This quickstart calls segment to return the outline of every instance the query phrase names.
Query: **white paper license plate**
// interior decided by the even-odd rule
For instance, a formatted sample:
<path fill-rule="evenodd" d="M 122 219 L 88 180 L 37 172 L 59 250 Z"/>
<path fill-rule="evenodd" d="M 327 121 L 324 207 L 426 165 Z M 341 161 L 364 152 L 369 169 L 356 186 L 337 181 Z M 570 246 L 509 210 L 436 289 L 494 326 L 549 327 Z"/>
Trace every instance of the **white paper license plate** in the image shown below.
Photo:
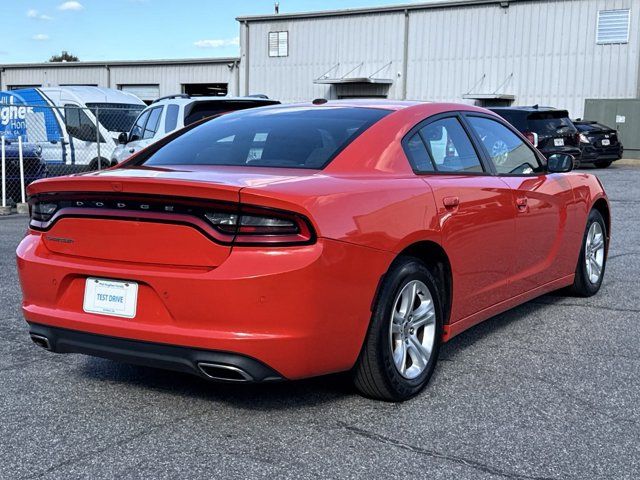
<path fill-rule="evenodd" d="M 602 146 L 609 146 L 610 144 L 610 140 L 608 139 L 602 139 L 601 142 Z"/>
<path fill-rule="evenodd" d="M 564 139 L 562 138 L 555 138 L 554 141 L 554 146 L 558 147 L 563 146 L 564 146 Z"/>
<path fill-rule="evenodd" d="M 134 282 L 93 278 L 86 278 L 83 308 L 85 312 L 90 313 L 123 317 L 128 318 L 135 318 L 137 303 L 138 284 Z"/>

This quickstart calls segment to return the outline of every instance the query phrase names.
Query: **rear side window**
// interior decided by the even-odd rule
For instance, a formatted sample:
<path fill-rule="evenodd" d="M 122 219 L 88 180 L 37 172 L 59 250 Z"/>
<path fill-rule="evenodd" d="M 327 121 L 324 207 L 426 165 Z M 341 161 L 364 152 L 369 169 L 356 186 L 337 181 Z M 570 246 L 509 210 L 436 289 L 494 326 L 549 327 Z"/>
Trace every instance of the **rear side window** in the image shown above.
<path fill-rule="evenodd" d="M 221 116 L 194 127 L 152 153 L 147 159 L 142 158 L 144 165 L 152 166 L 167 165 L 216 165 L 322 169 L 343 149 L 359 135 L 390 112 L 382 109 L 317 107 L 277 108 L 248 110 Z"/>
<path fill-rule="evenodd" d="M 496 121 L 481 117 L 468 116 L 468 120 L 480 139 L 496 169 L 498 174 L 527 175 L 542 172 L 542 167 L 535 154 L 522 140 L 505 126 Z"/>
<path fill-rule="evenodd" d="M 165 134 L 173 131 L 177 128 L 177 124 L 179 112 L 179 105 L 171 104 L 167 106 L 165 118 Z"/>
<path fill-rule="evenodd" d="M 433 172 L 434 170 L 433 164 L 428 152 L 419 132 L 416 133 L 406 142 L 405 149 L 414 170 L 421 172 Z"/>
<path fill-rule="evenodd" d="M 213 101 L 198 101 L 194 102 L 185 108 L 185 116 L 184 121 L 185 127 L 205 118 L 213 117 L 220 114 L 257 107 L 271 105 L 279 102 L 271 102 L 248 100 L 229 101 L 221 100 L 215 100 Z"/>
<path fill-rule="evenodd" d="M 474 173 L 483 172 L 483 168 L 471 141 L 457 118 L 452 117 L 435 121 L 420 129 L 420 134 L 437 171 L 442 172 Z"/>

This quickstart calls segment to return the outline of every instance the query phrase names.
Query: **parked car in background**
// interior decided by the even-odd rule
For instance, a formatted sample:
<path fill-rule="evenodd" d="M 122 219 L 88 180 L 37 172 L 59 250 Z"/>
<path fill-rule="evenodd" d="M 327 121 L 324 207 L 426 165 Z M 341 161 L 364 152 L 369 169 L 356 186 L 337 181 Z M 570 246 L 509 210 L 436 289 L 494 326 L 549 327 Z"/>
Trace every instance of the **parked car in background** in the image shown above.
<path fill-rule="evenodd" d="M 156 100 L 140 114 L 129 132 L 123 132 L 119 139 L 119 145 L 113 152 L 111 159 L 112 164 L 120 163 L 138 151 L 157 141 L 172 132 L 206 118 L 229 112 L 271 105 L 279 104 L 280 102 L 261 95 L 242 97 L 212 97 L 204 96 L 192 97 L 186 94 L 180 94 L 164 97 Z"/>
<path fill-rule="evenodd" d="M 235 112 L 192 125 L 151 145 L 122 164 L 105 171 L 39 181 L 29 186 L 31 217 L 28 232 L 16 251 L 23 296 L 22 310 L 35 343 L 54 352 L 88 354 L 187 372 L 209 379 L 232 382 L 265 382 L 350 371 L 360 392 L 374 398 L 397 401 L 413 397 L 428 383 L 436 365 L 440 345 L 481 321 L 552 290 L 570 287 L 575 295 L 592 296 L 600 289 L 605 270 L 610 227 L 609 205 L 602 186 L 593 174 L 564 174 L 573 168 L 573 157 L 561 153 L 546 160 L 514 127 L 488 110 L 466 105 L 369 100 L 328 102 L 323 100 L 307 104 L 276 106 Z"/>
<path fill-rule="evenodd" d="M 109 165 L 112 152 L 116 147 L 119 133 L 130 128 L 136 118 L 146 105 L 135 95 L 120 90 L 91 86 L 55 86 L 51 87 L 20 89 L 0 93 L 0 107 L 3 121 L 0 125 L 0 132 L 8 138 L 17 140 L 17 136 L 23 137 L 23 141 L 41 146 L 42 156 L 49 166 L 50 174 L 56 175 L 96 169 L 100 166 L 105 167 Z M 4 122 L 5 116 L 9 122 Z"/>
<path fill-rule="evenodd" d="M 617 130 L 594 121 L 582 120 L 578 119 L 573 122 L 579 132 L 580 146 L 582 153 L 581 161 L 584 163 L 591 162 L 598 168 L 604 168 L 609 167 L 611 163 L 622 158 L 623 154 L 623 146 L 619 139 Z"/>
<path fill-rule="evenodd" d="M 17 142 L 11 142 L 5 141 L 5 153 L 6 185 L 7 201 L 16 203 L 21 201 L 21 195 L 19 153 L 19 147 Z M 25 187 L 36 180 L 47 177 L 47 166 L 41 155 L 41 149 L 39 146 L 30 144 L 23 144 L 23 159 L 24 179 Z"/>
<path fill-rule="evenodd" d="M 569 154 L 573 156 L 577 165 L 581 160 L 581 151 L 579 143 L 579 132 L 570 120 L 568 111 L 555 108 L 536 106 L 502 107 L 494 107 L 489 109 L 505 119 L 523 134 L 529 141 L 534 146 L 547 157 L 558 153 Z"/>

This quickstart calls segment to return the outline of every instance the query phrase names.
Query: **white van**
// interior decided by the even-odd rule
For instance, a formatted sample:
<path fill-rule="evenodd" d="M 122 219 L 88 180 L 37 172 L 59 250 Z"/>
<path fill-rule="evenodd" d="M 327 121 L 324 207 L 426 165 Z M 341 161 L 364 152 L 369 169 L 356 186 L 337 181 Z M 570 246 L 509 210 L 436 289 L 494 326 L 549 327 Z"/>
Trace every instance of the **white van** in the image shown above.
<path fill-rule="evenodd" d="M 55 86 L 38 88 L 20 89 L 7 92 L 0 92 L 0 133 L 10 140 L 22 136 L 24 142 L 39 145 L 42 149 L 42 157 L 47 162 L 51 175 L 94 169 L 109 166 L 112 153 L 118 144 L 119 133 L 129 131 L 135 120 L 146 105 L 135 95 L 118 90 L 91 86 Z"/>
<path fill-rule="evenodd" d="M 173 132 L 203 119 L 233 111 L 279 104 L 279 101 L 270 99 L 264 95 L 256 95 L 244 97 L 220 96 L 211 97 L 207 96 L 192 97 L 186 94 L 178 94 L 157 99 L 141 113 L 131 128 L 121 135 L 119 140 L 120 144 L 113 152 L 110 158 L 112 164 L 120 163 L 135 153 Z"/>

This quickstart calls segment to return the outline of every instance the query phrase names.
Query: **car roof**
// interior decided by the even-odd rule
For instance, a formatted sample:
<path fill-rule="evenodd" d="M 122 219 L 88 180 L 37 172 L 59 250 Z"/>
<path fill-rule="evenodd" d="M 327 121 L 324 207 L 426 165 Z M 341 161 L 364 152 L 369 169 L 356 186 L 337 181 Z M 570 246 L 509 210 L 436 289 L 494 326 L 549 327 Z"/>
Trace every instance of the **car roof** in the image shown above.
<path fill-rule="evenodd" d="M 528 112 L 526 113 L 534 112 L 557 111 L 566 111 L 563 109 L 558 109 L 553 107 L 545 106 L 515 106 L 511 107 L 489 107 L 490 110 L 495 111 L 509 111 Z"/>
<path fill-rule="evenodd" d="M 263 103 L 266 105 L 273 105 L 276 100 L 266 98 L 249 96 L 190 96 L 177 94 L 179 95 L 169 96 L 155 100 L 150 106 L 164 105 L 168 104 L 185 105 L 201 102 L 220 102 L 251 101 L 257 103 Z"/>
<path fill-rule="evenodd" d="M 431 103 L 422 101 L 405 101 L 381 99 L 350 99 L 336 100 L 316 99 L 310 102 L 305 102 L 290 104 L 282 104 L 276 108 L 284 108 L 291 107 L 295 108 L 306 107 L 318 107 L 365 108 L 382 109 L 394 111 L 403 109 L 418 105 Z"/>

